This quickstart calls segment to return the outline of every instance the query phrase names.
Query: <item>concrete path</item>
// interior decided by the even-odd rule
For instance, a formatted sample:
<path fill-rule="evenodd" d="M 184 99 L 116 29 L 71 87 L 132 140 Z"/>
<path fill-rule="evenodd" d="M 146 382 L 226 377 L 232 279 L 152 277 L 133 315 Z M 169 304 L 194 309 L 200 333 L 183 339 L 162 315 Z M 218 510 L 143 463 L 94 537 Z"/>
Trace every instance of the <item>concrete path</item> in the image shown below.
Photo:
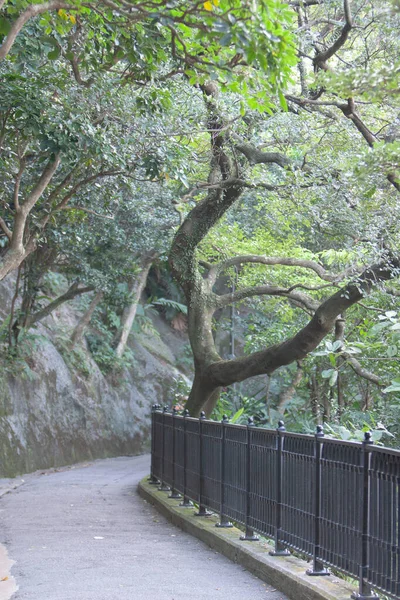
<path fill-rule="evenodd" d="M 283 594 L 274 590 L 242 568 L 171 525 L 136 493 L 137 483 L 149 472 L 149 456 L 110 459 L 77 466 L 58 472 L 47 472 L 27 477 L 23 486 L 0 499 L 0 542 L 6 546 L 10 558 L 16 562 L 11 570 L 20 589 L 12 596 L 12 600 L 163 600 L 288 600 Z M 5 583 L 0 581 L 0 600 L 6 598 Z"/>

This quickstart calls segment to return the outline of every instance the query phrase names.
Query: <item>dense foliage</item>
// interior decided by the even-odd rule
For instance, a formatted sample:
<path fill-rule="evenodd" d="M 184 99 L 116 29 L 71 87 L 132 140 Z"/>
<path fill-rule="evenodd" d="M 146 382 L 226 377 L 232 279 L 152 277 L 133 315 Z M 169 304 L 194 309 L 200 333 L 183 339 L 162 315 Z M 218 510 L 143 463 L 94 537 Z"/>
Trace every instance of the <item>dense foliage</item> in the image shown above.
<path fill-rule="evenodd" d="M 0 278 L 16 276 L 16 290 L 10 314 L 1 326 L 4 356 L 16 354 L 27 331 L 65 301 L 91 293 L 90 299 L 81 301 L 88 315 L 74 341 L 62 340 L 65 348 L 78 353 L 83 329 L 93 317 L 88 346 L 105 372 L 126 364 L 122 357 L 151 264 L 172 284 L 170 270 L 184 291 L 159 289 L 156 295 L 172 299 L 172 318 L 188 308 L 188 327 L 197 375 L 187 404 L 195 415 L 205 405 L 210 414 L 254 412 L 260 423 L 274 424 L 282 414 L 292 428 L 310 431 L 322 419 L 343 437 L 357 436 L 363 427 L 390 431 L 399 438 L 400 386 L 397 369 L 400 357 L 399 262 L 400 123 L 399 118 L 399 8 L 389 1 L 331 0 L 298 2 L 215 0 L 208 2 L 101 0 L 97 2 L 0 0 L 0 181 Z M 57 273 L 64 281 L 57 294 L 48 291 L 48 282 Z M 240 383 L 258 374 L 252 386 Z M 150 282 L 156 289 L 154 270 Z M 223 397 L 215 408 L 222 387 Z"/>

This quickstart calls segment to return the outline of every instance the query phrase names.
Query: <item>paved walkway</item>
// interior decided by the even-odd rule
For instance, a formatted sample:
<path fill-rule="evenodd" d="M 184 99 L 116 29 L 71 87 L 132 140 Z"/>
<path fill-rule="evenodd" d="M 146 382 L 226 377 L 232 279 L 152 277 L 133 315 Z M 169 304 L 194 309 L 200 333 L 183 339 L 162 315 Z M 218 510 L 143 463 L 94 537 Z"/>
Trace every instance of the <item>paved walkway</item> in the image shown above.
<path fill-rule="evenodd" d="M 103 460 L 57 472 L 46 472 L 41 475 L 28 476 L 23 486 L 0 499 L 0 542 L 6 546 L 10 558 L 17 562 L 11 570 L 20 589 L 12 596 L 12 600 L 163 600 L 244 600 L 287 600 L 286 597 L 200 542 L 172 526 L 136 493 L 137 483 L 149 472 L 149 456 Z M 0 580 L 0 600 L 7 598 L 4 589 Z"/>

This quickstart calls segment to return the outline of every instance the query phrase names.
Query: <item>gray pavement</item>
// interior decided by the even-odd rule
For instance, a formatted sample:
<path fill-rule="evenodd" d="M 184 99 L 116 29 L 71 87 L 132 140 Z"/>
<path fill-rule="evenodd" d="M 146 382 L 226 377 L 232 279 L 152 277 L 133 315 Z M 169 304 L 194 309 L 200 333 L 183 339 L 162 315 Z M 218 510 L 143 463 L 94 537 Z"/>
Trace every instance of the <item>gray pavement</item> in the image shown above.
<path fill-rule="evenodd" d="M 19 588 L 11 600 L 143 600 L 153 598 L 160 600 L 209 600 L 213 599 L 287 600 L 286 596 L 267 585 L 245 570 L 170 524 L 136 493 L 137 483 L 149 472 L 149 456 L 102 460 L 56 472 L 46 472 L 27 477 L 24 485 L 2 497 L 0 501 L 0 542 L 7 548 L 10 559 L 16 561 L 11 571 Z M 0 580 L 0 600 L 3 595 Z"/>

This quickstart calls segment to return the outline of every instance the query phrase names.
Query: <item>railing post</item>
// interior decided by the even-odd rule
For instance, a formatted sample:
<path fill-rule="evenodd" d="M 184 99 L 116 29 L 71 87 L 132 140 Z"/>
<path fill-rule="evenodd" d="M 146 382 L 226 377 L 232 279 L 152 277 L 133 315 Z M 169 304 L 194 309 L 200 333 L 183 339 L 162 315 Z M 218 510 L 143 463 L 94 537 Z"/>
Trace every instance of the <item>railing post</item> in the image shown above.
<path fill-rule="evenodd" d="M 176 408 L 177 407 L 173 407 L 172 414 L 172 462 L 173 468 L 172 466 L 173 472 L 171 494 L 170 493 L 169 498 L 177 499 L 181 498 L 181 494 L 176 491 L 175 484 L 175 464 L 176 460 L 175 443 L 175 418 L 178 412 Z"/>
<path fill-rule="evenodd" d="M 318 425 L 315 437 L 315 450 L 314 454 L 315 462 L 315 480 L 314 491 L 315 495 L 314 516 L 314 544 L 313 567 L 306 571 L 307 575 L 312 576 L 329 576 L 330 572 L 325 568 L 319 558 L 320 548 L 320 525 L 321 517 L 320 513 L 321 509 L 321 454 L 323 443 L 324 432 L 322 426 Z"/>
<path fill-rule="evenodd" d="M 155 450 L 156 446 L 155 433 L 155 412 L 161 407 L 157 404 L 152 405 L 151 418 L 151 463 L 150 476 L 147 481 L 152 485 L 159 484 L 159 480 L 154 474 Z"/>
<path fill-rule="evenodd" d="M 185 508 L 192 507 L 193 504 L 187 495 L 187 433 L 186 420 L 189 416 L 189 412 L 186 408 L 183 415 L 184 417 L 184 428 L 183 459 L 183 501 L 178 505 Z"/>
<path fill-rule="evenodd" d="M 370 465 L 370 448 L 373 443 L 370 432 L 366 432 L 364 436 L 362 458 L 363 481 L 362 492 L 362 516 L 361 559 L 359 579 L 359 591 L 352 594 L 351 597 L 356 600 L 379 600 L 377 595 L 372 592 L 371 586 L 367 581 L 369 562 L 369 524 L 370 488 L 370 479 L 369 475 Z"/>
<path fill-rule="evenodd" d="M 200 415 L 199 422 L 199 501 L 198 499 L 199 507 L 199 511 L 194 515 L 200 517 L 207 516 L 211 514 L 202 503 L 203 493 L 204 480 L 203 447 L 203 422 L 206 418 L 205 412 L 203 410 Z"/>
<path fill-rule="evenodd" d="M 226 425 L 229 421 L 227 415 L 224 415 L 222 421 L 221 449 L 220 456 L 220 472 L 221 476 L 220 495 L 220 521 L 215 526 L 219 528 L 230 528 L 234 525 L 230 522 L 228 517 L 224 514 L 225 510 L 225 455 Z"/>
<path fill-rule="evenodd" d="M 245 535 L 240 537 L 240 540 L 245 541 L 257 541 L 260 539 L 254 533 L 253 529 L 249 525 L 250 514 L 251 506 L 250 496 L 251 484 L 251 431 L 254 426 L 254 422 L 253 417 L 249 417 L 247 425 L 247 432 L 246 455 L 246 510 Z"/>
<path fill-rule="evenodd" d="M 170 487 L 164 482 L 164 476 L 165 468 L 164 470 L 165 456 L 165 415 L 168 411 L 168 406 L 165 405 L 163 409 L 162 428 L 162 458 L 161 465 L 162 463 L 161 474 L 161 484 L 158 489 L 158 490 L 163 491 L 170 491 Z"/>
<path fill-rule="evenodd" d="M 282 478 L 282 454 L 284 439 L 284 434 L 286 430 L 283 421 L 279 421 L 277 431 L 277 443 L 276 466 L 276 503 L 275 526 L 275 550 L 268 553 L 272 556 L 289 556 L 290 552 L 284 547 L 280 540 L 281 522 L 281 514 L 282 492 L 283 485 Z"/>

